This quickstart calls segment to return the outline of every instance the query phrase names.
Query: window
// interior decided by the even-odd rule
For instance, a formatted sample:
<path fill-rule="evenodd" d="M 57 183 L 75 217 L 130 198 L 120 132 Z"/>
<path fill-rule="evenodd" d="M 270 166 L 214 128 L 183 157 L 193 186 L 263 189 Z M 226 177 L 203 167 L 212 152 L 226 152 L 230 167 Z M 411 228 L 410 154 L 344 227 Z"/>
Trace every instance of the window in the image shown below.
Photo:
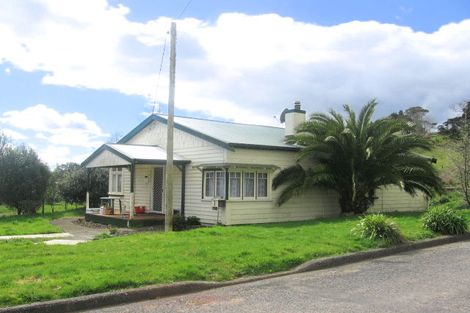
<path fill-rule="evenodd" d="M 122 190 L 122 176 L 123 178 L 122 172 L 122 168 L 112 168 L 111 171 L 111 177 L 110 192 L 120 193 L 124 192 Z"/>
<path fill-rule="evenodd" d="M 240 198 L 241 196 L 241 173 L 239 172 L 230 172 L 229 175 L 229 199 L 232 198 Z"/>
<path fill-rule="evenodd" d="M 243 175 L 243 195 L 244 197 L 253 198 L 255 195 L 255 173 L 251 172 L 245 172 Z"/>
<path fill-rule="evenodd" d="M 248 200 L 252 201 L 257 199 L 262 200 L 267 200 L 270 195 L 269 174 L 265 171 L 245 171 L 241 170 L 227 172 L 224 170 L 204 170 L 203 175 L 203 190 L 202 194 L 203 198 L 208 199 L 218 198 L 221 199 Z"/>
<path fill-rule="evenodd" d="M 225 198 L 225 171 L 205 171 L 204 182 L 205 189 L 204 194 L 204 198 Z"/>
<path fill-rule="evenodd" d="M 257 197 L 267 197 L 268 195 L 268 188 L 267 190 L 268 180 L 267 173 L 257 173 Z"/>
<path fill-rule="evenodd" d="M 205 192 L 204 197 L 210 198 L 214 197 L 215 192 L 214 188 L 215 184 L 214 173 L 213 171 L 207 171 L 209 172 L 205 172 Z"/>
<path fill-rule="evenodd" d="M 216 171 L 216 192 L 215 196 L 218 198 L 220 198 L 224 199 L 225 197 L 225 172 L 221 171 Z"/>

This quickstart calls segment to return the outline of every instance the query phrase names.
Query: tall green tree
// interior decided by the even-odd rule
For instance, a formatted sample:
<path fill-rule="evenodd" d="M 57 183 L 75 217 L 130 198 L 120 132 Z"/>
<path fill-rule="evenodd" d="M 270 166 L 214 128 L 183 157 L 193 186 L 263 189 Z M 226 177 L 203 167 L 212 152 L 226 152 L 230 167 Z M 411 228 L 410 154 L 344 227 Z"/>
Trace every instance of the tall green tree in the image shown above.
<path fill-rule="evenodd" d="M 409 108 L 404 111 L 400 110 L 397 112 L 392 113 L 389 117 L 393 119 L 401 119 L 407 122 L 407 129 L 404 130 L 405 133 L 415 133 L 422 136 L 429 135 L 431 131 L 436 125 L 428 116 L 429 110 L 426 109 L 420 106 L 415 106 Z"/>
<path fill-rule="evenodd" d="M 33 150 L 25 146 L 14 147 L 4 146 L 0 158 L 0 201 L 8 206 L 17 210 L 18 215 L 35 213 L 41 204 L 43 202 L 50 174 L 49 168 L 41 161 Z"/>
<path fill-rule="evenodd" d="M 107 195 L 108 189 L 108 171 L 104 169 L 94 169 L 88 170 L 75 163 L 65 163 L 56 168 L 53 174 L 54 179 L 56 182 L 58 193 L 62 199 L 68 203 L 83 203 L 85 200 L 87 189 L 90 193 L 90 204 L 94 206 L 99 206 L 99 198 Z"/>
<path fill-rule="evenodd" d="M 431 141 L 414 133 L 403 132 L 408 128 L 404 119 L 382 118 L 374 121 L 372 118 L 377 102 L 371 101 L 363 107 L 358 116 L 348 105 L 344 106 L 346 117 L 332 110 L 328 114 L 314 113 L 309 120 L 297 129 L 297 135 L 289 136 L 287 142 L 303 146 L 297 164 L 279 172 L 273 180 L 273 188 L 283 188 L 278 201 L 281 205 L 293 196 L 307 192 L 316 186 L 337 191 L 342 212 L 363 213 L 375 203 L 377 190 L 382 187 L 394 185 L 413 195 L 420 191 L 429 196 L 442 190 L 442 183 L 429 158 L 415 153 L 418 149 L 431 150 Z"/>

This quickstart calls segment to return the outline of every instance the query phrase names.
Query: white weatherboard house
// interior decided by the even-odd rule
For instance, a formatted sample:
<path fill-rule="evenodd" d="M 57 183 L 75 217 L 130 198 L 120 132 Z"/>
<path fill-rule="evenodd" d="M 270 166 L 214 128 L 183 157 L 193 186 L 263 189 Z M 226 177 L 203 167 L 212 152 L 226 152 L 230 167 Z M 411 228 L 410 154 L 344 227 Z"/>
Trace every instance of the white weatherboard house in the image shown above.
<path fill-rule="evenodd" d="M 295 164 L 300 147 L 284 143 L 285 135 L 293 134 L 296 126 L 305 121 L 305 113 L 297 102 L 295 108 L 284 111 L 286 128 L 243 124 L 184 117 L 175 117 L 174 142 L 174 200 L 173 207 L 187 216 L 198 216 L 202 223 L 211 224 L 220 223 L 226 225 L 304 220 L 338 215 L 340 211 L 337 196 L 334 191 L 314 190 L 303 195 L 293 198 L 281 206 L 277 205 L 278 190 L 272 190 L 271 183 L 274 176 L 281 169 Z M 167 120 L 165 116 L 151 115 L 124 137 L 116 144 L 104 144 L 82 163 L 88 168 L 109 167 L 109 196 L 121 199 L 121 209 L 125 213 L 136 206 L 145 206 L 145 213 L 164 214 L 164 185 L 166 156 Z M 413 197 L 396 188 L 388 188 L 378 192 L 379 197 L 373 210 L 388 211 L 425 210 L 428 201 L 422 196 Z M 214 199 L 221 199 L 218 203 L 218 209 L 214 209 Z M 116 204 L 114 210 L 119 211 Z"/>

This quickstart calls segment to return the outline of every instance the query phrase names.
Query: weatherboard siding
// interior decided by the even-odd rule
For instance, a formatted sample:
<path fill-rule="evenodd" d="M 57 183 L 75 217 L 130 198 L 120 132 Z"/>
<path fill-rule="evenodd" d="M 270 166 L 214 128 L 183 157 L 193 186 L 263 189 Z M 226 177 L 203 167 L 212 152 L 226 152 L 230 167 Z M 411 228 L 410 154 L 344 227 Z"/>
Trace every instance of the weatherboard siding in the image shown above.
<path fill-rule="evenodd" d="M 412 196 L 398 188 L 399 187 L 391 186 L 377 192 L 377 196 L 378 198 L 375 202 L 373 207 L 368 211 L 373 212 L 395 212 L 418 211 L 423 211 L 427 209 L 428 203 L 427 199 L 422 193 Z"/>
<path fill-rule="evenodd" d="M 212 201 L 207 201 L 202 199 L 202 172 L 198 169 L 194 168 L 195 165 L 209 163 L 223 163 L 226 159 L 226 150 L 223 148 L 195 136 L 186 132 L 175 128 L 174 131 L 174 152 L 187 160 L 191 160 L 190 164 L 186 165 L 185 216 L 198 216 L 202 223 L 213 224 L 217 222 L 217 212 L 212 210 Z M 158 145 L 166 149 L 166 124 L 160 122 L 154 121 L 125 143 L 128 144 L 137 144 Z M 174 209 L 180 209 L 181 205 L 181 172 L 176 168 L 174 182 L 175 182 L 174 189 Z M 218 220 L 224 222 L 225 216 L 222 210 Z"/>
<path fill-rule="evenodd" d="M 145 206 L 147 211 L 151 209 L 152 185 L 153 187 L 152 179 L 152 175 L 153 167 L 146 165 L 136 165 L 135 168 L 134 198 L 134 206 Z"/>
<path fill-rule="evenodd" d="M 333 191 L 315 189 L 310 192 L 304 194 L 293 198 L 280 206 L 276 203 L 282 189 L 282 187 L 276 190 L 272 190 L 269 196 L 269 200 L 238 201 L 229 199 L 227 203 L 227 219 L 231 225 L 241 224 L 262 223 L 304 220 L 325 217 L 337 216 L 340 212 L 337 194 Z M 298 152 L 260 150 L 252 149 L 237 149 L 227 153 L 227 161 L 233 163 L 239 163 L 246 164 L 247 168 L 252 164 L 258 164 L 275 165 L 277 169 L 269 171 L 268 185 L 270 186 L 272 182 L 272 178 L 282 169 L 295 164 L 298 156 Z"/>
<path fill-rule="evenodd" d="M 129 165 L 128 161 L 107 150 L 103 150 L 103 151 L 91 161 L 87 165 L 88 168 L 115 166 Z"/>
<path fill-rule="evenodd" d="M 227 219 L 230 225 L 243 224 L 277 222 L 303 220 L 316 218 L 337 216 L 340 212 L 338 201 L 338 196 L 337 192 L 320 189 L 314 189 L 302 195 L 294 197 L 279 207 L 276 202 L 282 189 L 271 191 L 270 201 L 233 201 L 229 200 L 227 203 Z M 227 161 L 235 163 L 246 163 L 248 168 L 251 164 L 259 164 L 274 165 L 280 168 L 270 172 L 270 183 L 273 177 L 282 169 L 295 164 L 297 159 L 298 153 L 294 152 L 260 150 L 248 149 L 237 149 L 234 152 L 230 151 L 227 154 Z M 370 212 L 417 211 L 426 209 L 427 205 L 427 200 L 421 195 L 413 197 L 395 187 L 390 187 L 379 191 L 377 195 L 379 198 Z"/>

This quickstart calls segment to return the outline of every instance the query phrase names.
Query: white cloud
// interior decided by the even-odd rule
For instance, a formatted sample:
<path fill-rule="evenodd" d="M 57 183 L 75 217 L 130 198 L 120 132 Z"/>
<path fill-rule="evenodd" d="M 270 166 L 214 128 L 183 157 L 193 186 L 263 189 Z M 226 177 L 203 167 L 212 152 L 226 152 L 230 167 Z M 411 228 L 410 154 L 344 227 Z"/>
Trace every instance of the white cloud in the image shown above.
<path fill-rule="evenodd" d="M 58 165 L 70 162 L 80 163 L 84 161 L 92 152 L 84 153 L 77 153 L 69 147 L 57 145 L 48 145 L 44 147 L 38 147 L 34 145 L 30 145 L 33 149 L 37 151 L 39 157 L 48 164 L 51 169 L 56 167 Z"/>
<path fill-rule="evenodd" d="M 0 116 L 0 124 L 11 126 L 19 130 L 36 132 L 35 137 L 47 141 L 51 144 L 66 146 L 75 146 L 89 148 L 97 147 L 103 143 L 108 134 L 104 133 L 96 123 L 88 118 L 85 114 L 76 112 L 70 113 L 61 113 L 43 104 L 38 104 L 33 106 L 28 107 L 23 110 L 16 110 L 4 112 Z"/>
<path fill-rule="evenodd" d="M 16 131 L 9 129 L 1 129 L 0 127 L 0 133 L 2 133 L 13 140 L 18 141 L 24 140 L 28 138 L 27 136 L 17 131 Z"/>
<path fill-rule="evenodd" d="M 221 14 L 214 23 L 191 18 L 178 21 L 178 44 L 176 104 L 180 109 L 205 112 L 210 115 L 234 119 L 238 121 L 274 124 L 273 116 L 299 97 L 309 111 L 323 111 L 330 107 L 337 107 L 347 102 L 357 107 L 375 96 L 382 103 L 381 112 L 385 113 L 415 105 L 425 105 L 440 121 L 450 114 L 449 105 L 470 98 L 470 20 L 448 24 L 429 34 L 398 25 L 356 21 L 332 26 L 324 26 L 301 22 L 274 14 L 267 14 L 254 16 L 238 13 Z M 114 89 L 126 94 L 134 94 L 146 97 L 155 90 L 160 55 L 170 19 L 163 17 L 144 23 L 130 21 L 126 15 L 130 10 L 122 5 L 112 7 L 105 0 L 67 1 L 40 0 L 35 2 L 21 1 L 5 1 L 0 3 L 0 63 L 6 60 L 22 70 L 47 72 L 43 79 L 44 83 L 96 89 Z M 167 68 L 165 64 L 157 99 L 161 102 L 167 101 Z M 63 143 L 65 138 L 57 134 L 49 139 L 56 144 Z M 24 20 L 35 20 L 35 27 L 25 27 Z M 405 8 L 404 13 L 411 13 L 410 8 Z"/>

